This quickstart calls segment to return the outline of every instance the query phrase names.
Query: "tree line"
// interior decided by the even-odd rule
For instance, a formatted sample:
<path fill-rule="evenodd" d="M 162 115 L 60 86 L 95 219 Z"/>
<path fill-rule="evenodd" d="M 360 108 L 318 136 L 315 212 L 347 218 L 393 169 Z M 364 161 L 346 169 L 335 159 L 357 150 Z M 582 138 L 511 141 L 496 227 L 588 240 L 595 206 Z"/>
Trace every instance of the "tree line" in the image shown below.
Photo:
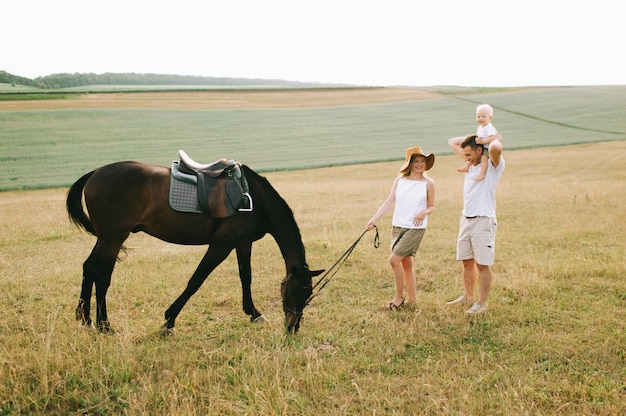
<path fill-rule="evenodd" d="M 31 79 L 14 75 L 0 69 L 0 83 L 33 87 L 45 89 L 56 89 L 78 87 L 92 85 L 185 85 L 191 86 L 196 85 L 237 86 L 270 85 L 284 85 L 295 86 L 308 84 L 297 82 L 277 80 L 197 76 L 139 73 L 105 73 L 101 74 L 89 73 L 59 73 Z"/>
<path fill-rule="evenodd" d="M 15 85 L 27 86 L 41 88 L 43 87 L 33 80 L 8 73 L 8 72 L 0 70 L 0 83 Z"/>

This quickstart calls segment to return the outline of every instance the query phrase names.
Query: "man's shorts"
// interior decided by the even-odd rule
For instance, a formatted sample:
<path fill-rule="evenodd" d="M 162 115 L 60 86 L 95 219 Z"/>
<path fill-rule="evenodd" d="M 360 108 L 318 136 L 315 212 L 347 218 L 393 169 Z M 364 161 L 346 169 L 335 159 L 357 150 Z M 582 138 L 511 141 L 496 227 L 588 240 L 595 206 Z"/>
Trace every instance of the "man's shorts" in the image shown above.
<path fill-rule="evenodd" d="M 468 218 L 462 216 L 460 222 L 457 244 L 457 260 L 467 260 L 474 259 L 479 265 L 490 266 L 494 264 L 495 256 L 495 241 L 497 226 L 497 222 L 495 218 L 480 216 L 473 218 Z"/>
<path fill-rule="evenodd" d="M 412 256 L 414 257 L 418 249 L 426 229 L 410 229 L 393 226 L 391 232 L 391 252 L 397 256 L 401 257 Z"/>

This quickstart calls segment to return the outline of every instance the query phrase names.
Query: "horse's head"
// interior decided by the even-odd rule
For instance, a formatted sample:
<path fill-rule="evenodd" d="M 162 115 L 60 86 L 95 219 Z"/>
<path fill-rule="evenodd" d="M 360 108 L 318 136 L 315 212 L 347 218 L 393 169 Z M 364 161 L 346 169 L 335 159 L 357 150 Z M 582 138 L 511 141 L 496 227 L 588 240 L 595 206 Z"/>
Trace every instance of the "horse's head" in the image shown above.
<path fill-rule="evenodd" d="M 298 268 L 293 266 L 285 279 L 281 283 L 281 294 L 283 302 L 283 308 L 285 315 L 285 325 L 287 332 L 295 334 L 298 330 L 300 325 L 300 321 L 303 314 L 303 310 L 306 305 L 308 300 L 312 293 L 312 277 L 317 276 L 325 270 L 310 271 L 307 266 Z"/>

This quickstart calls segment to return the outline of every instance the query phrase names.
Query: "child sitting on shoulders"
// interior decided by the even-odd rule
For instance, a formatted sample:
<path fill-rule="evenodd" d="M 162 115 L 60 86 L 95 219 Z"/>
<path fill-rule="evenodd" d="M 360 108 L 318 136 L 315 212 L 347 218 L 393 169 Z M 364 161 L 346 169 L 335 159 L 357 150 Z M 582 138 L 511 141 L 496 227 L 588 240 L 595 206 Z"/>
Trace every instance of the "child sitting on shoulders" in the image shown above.
<path fill-rule="evenodd" d="M 491 122 L 493 118 L 493 108 L 487 104 L 482 104 L 477 106 L 476 113 L 476 120 L 478 125 L 476 135 L 478 136 L 475 143 L 483 145 L 483 154 L 481 158 L 481 164 L 480 173 L 476 176 L 475 181 L 481 181 L 486 177 L 487 165 L 489 158 L 488 149 L 491 142 L 495 140 L 499 140 L 498 132 Z M 463 167 L 456 169 L 460 172 L 468 172 L 470 164 L 469 160 Z"/>

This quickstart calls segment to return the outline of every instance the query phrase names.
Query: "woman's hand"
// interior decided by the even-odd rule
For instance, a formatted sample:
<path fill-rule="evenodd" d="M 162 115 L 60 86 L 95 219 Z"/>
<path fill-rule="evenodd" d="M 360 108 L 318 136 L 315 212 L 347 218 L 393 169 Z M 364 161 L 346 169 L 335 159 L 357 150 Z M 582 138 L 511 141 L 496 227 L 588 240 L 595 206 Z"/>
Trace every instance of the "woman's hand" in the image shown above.
<path fill-rule="evenodd" d="M 416 226 L 420 226 L 423 222 L 426 216 L 425 212 L 423 211 L 422 211 L 416 215 L 413 220 L 413 224 Z"/>

